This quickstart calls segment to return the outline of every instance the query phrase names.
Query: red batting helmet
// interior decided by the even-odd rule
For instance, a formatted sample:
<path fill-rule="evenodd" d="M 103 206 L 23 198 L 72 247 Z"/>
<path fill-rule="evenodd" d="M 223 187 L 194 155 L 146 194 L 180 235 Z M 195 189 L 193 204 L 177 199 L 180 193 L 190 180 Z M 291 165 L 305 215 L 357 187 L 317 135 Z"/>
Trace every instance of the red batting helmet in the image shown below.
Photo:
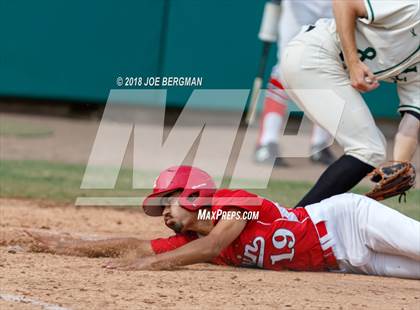
<path fill-rule="evenodd" d="M 182 191 L 179 197 L 179 204 L 186 209 L 190 211 L 195 211 L 204 206 L 211 204 L 211 198 L 214 194 L 216 190 L 216 186 L 210 175 L 200 169 L 189 166 L 175 166 L 167 169 L 160 173 L 154 184 L 153 191 L 143 202 L 143 208 L 146 214 L 152 216 L 158 216 L 162 215 L 163 209 L 161 202 L 161 197 L 178 190 Z"/>

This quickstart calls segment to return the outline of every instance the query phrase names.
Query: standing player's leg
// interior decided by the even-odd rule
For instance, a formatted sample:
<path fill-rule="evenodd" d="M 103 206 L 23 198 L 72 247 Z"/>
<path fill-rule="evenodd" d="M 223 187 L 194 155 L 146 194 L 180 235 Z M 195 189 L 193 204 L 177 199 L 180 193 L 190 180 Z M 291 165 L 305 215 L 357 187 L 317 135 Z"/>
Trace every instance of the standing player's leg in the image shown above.
<path fill-rule="evenodd" d="M 279 134 L 280 130 L 284 124 L 284 118 L 287 111 L 287 106 L 289 99 L 280 82 L 281 79 L 277 64 L 273 69 L 271 74 L 260 123 L 260 129 L 254 159 L 256 162 L 261 163 L 267 162 L 271 164 L 275 158 L 281 155 L 279 144 Z M 277 60 L 280 62 L 282 52 L 293 37 L 297 35 L 301 29 L 303 25 L 314 23 L 321 17 L 332 17 L 332 4 L 324 1 L 300 2 L 286 0 L 282 2 L 282 12 L 278 27 L 279 34 Z M 310 158 L 312 162 L 330 165 L 335 159 L 328 146 L 330 143 L 331 137 L 327 131 L 317 125 L 314 125 L 310 147 L 312 156 Z M 286 162 L 279 157 L 274 164 L 278 166 L 287 166 Z"/>
<path fill-rule="evenodd" d="M 280 80 L 278 66 L 277 64 L 272 70 L 264 103 L 263 112 L 261 116 L 258 139 L 255 153 L 254 154 L 254 162 L 263 163 L 267 162 L 271 164 L 274 158 L 278 158 L 275 162 L 275 166 L 287 166 L 284 160 L 278 157 L 280 155 L 279 140 L 279 132 L 284 123 L 284 117 L 287 111 L 287 103 L 289 98 L 285 92 L 283 87 L 279 81 Z M 284 47 L 299 31 L 300 27 L 293 10 L 293 4 L 289 1 L 282 1 L 282 10 L 278 24 L 277 57 L 277 61 L 280 62 L 281 54 Z"/>
<path fill-rule="evenodd" d="M 385 159 L 385 139 L 377 127 L 373 118 L 363 98 L 350 84 L 348 76 L 342 65 L 339 55 L 340 51 L 332 36 L 327 30 L 317 27 L 309 32 L 302 33 L 289 44 L 283 56 L 281 67 L 282 81 L 289 95 L 305 112 L 311 119 L 334 134 L 338 142 L 344 149 L 345 154 L 327 168 L 314 186 L 297 205 L 303 206 L 317 202 L 334 195 L 346 192 L 352 188 L 376 166 L 382 163 Z M 338 99 L 344 103 L 342 115 L 329 115 L 328 107 L 336 104 Z M 318 96 L 308 96 L 298 90 L 315 89 L 320 92 Z M 338 116 L 340 120 L 336 133 L 332 132 Z"/>
<path fill-rule="evenodd" d="M 280 19 L 279 31 L 280 35 L 279 50 L 283 52 L 287 45 L 301 30 L 304 25 L 315 24 L 318 19 L 323 18 L 333 18 L 332 5 L 331 1 L 315 0 L 305 1 L 283 0 L 283 13 L 281 21 Z M 336 159 L 331 151 L 329 147 L 333 139 L 327 131 L 318 125 L 314 123 L 310 145 L 310 158 L 311 162 L 329 165 L 333 163 Z M 282 59 L 280 53 L 278 55 L 278 59 Z M 278 80 L 281 80 L 280 75 Z"/>
<path fill-rule="evenodd" d="M 260 122 L 260 130 L 256 150 L 254 156 L 254 160 L 259 163 L 263 163 L 267 162 L 272 163 L 275 158 L 275 165 L 280 166 L 288 165 L 279 156 L 279 147 L 278 143 L 279 133 L 284 121 L 284 116 L 287 111 L 287 105 L 288 97 L 286 93 L 277 78 L 277 66 L 275 66 L 272 71 L 265 99 L 264 100 L 264 106 L 262 116 Z"/>
<path fill-rule="evenodd" d="M 275 160 L 275 166 L 287 166 L 287 163 L 280 157 L 279 137 L 279 133 L 284 123 L 284 118 L 287 111 L 287 106 L 289 98 L 283 87 L 277 78 L 279 75 L 277 65 L 273 69 L 268 86 L 267 92 L 264 101 L 264 107 L 260 122 L 260 128 L 256 150 L 254 156 L 254 161 L 258 163 L 271 163 Z M 315 163 L 330 165 L 336 160 L 329 147 L 333 138 L 327 131 L 318 125 L 314 124 L 312 134 L 310 148 L 310 160 Z"/>
<path fill-rule="evenodd" d="M 416 151 L 420 124 L 420 98 L 419 94 L 420 84 L 420 65 L 419 63 L 409 68 L 402 73 L 400 79 L 396 78 L 398 83 L 397 86 L 400 103 L 399 112 L 403 115 L 395 139 L 393 159 L 397 161 L 411 161 Z"/>
<path fill-rule="evenodd" d="M 312 133 L 310 151 L 311 155 L 310 160 L 315 163 L 319 163 L 323 164 L 328 165 L 332 164 L 336 159 L 331 150 L 328 146 L 331 144 L 333 137 L 324 129 L 318 125 L 314 124 Z"/>

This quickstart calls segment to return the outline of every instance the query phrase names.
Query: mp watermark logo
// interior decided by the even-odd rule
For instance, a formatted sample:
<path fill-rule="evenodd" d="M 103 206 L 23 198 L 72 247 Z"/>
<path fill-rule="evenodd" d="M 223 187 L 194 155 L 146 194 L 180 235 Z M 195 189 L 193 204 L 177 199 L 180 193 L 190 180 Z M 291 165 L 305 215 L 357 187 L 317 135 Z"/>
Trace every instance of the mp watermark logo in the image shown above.
<path fill-rule="evenodd" d="M 132 169 L 132 185 L 126 190 L 151 189 L 159 172 L 169 167 L 184 164 L 194 165 L 206 171 L 215 178 L 216 185 L 220 186 L 223 178 L 230 180 L 227 188 L 267 188 L 274 165 L 274 159 L 265 166 L 256 166 L 251 159 L 256 141 L 257 129 L 253 127 L 240 128 L 241 119 L 247 102 L 250 91 L 245 89 L 200 89 L 194 90 L 173 125 L 165 127 L 165 116 L 167 96 L 167 89 L 115 89 L 110 91 L 106 106 L 91 151 L 81 185 L 81 190 L 86 190 L 86 194 L 76 200 L 76 205 L 109 205 L 118 206 L 139 205 L 144 197 L 112 197 L 88 196 L 89 190 L 114 190 L 123 164 Z M 339 126 L 345 103 L 333 90 L 322 89 L 293 90 L 302 98 L 319 98 L 319 111 L 328 111 L 324 118 L 324 126 L 332 135 L 330 143 L 324 147 L 331 145 Z M 285 147 L 281 155 L 288 158 L 309 157 L 311 153 L 308 146 L 311 134 L 312 123 L 304 113 L 299 126 L 292 135 L 285 132 L 287 121 L 280 131 L 280 139 Z M 291 112 L 300 112 L 296 105 L 291 103 L 286 121 Z M 260 103 L 265 96 L 265 90 L 261 90 L 259 96 Z M 214 112 L 204 113 L 196 107 L 205 108 Z M 234 106 L 235 110 L 229 111 L 229 106 Z M 215 112 L 222 107 L 225 112 Z"/>

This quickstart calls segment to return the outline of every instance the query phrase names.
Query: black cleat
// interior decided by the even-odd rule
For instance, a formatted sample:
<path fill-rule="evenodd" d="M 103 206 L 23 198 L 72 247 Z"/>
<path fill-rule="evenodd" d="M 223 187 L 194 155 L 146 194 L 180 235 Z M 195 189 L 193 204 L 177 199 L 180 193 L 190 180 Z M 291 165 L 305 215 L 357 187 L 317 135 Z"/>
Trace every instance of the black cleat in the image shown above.
<path fill-rule="evenodd" d="M 254 154 L 254 162 L 258 163 L 259 164 L 270 164 L 274 162 L 274 166 L 279 167 L 287 167 L 288 165 L 284 160 L 283 158 L 279 157 L 279 145 L 275 143 L 268 143 L 270 144 L 260 146 L 256 148 L 256 150 Z"/>
<path fill-rule="evenodd" d="M 330 165 L 337 160 L 331 151 L 330 148 L 325 148 L 320 151 L 315 153 L 314 153 L 310 156 L 310 160 L 314 163 L 317 163 L 329 166 Z"/>

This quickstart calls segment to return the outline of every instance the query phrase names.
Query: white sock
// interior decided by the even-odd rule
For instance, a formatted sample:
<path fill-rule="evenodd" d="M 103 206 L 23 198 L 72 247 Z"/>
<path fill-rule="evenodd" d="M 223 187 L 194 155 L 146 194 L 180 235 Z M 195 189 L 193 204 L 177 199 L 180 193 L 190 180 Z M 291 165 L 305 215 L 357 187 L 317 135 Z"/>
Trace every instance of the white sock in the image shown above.
<path fill-rule="evenodd" d="M 278 143 L 279 133 L 281 127 L 283 122 L 283 117 L 281 116 L 277 113 L 271 112 L 273 113 L 266 113 L 268 114 L 264 116 L 262 127 L 263 125 L 262 137 L 261 135 L 260 144 L 262 145 L 266 145 L 270 143 Z"/>
<path fill-rule="evenodd" d="M 332 136 L 323 128 L 319 126 L 314 124 L 312 133 L 311 142 L 311 147 L 324 147 L 332 142 Z"/>

